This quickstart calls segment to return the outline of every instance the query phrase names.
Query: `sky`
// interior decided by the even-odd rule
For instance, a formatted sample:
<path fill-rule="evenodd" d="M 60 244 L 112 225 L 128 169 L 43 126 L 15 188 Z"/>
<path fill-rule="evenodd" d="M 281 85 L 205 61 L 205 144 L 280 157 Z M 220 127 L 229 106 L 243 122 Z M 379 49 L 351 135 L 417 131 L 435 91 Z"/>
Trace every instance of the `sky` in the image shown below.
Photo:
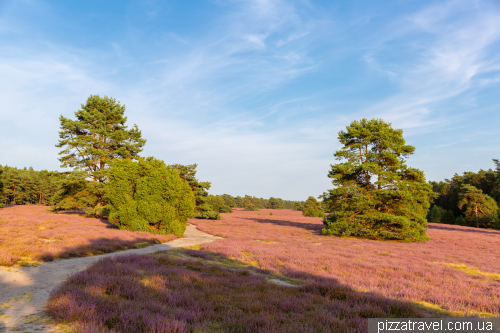
<path fill-rule="evenodd" d="M 91 94 L 113 97 L 125 105 L 129 127 L 137 124 L 147 142 L 142 155 L 162 159 L 168 164 L 198 164 L 198 179 L 212 182 L 211 194 L 249 195 L 297 200 L 319 195 L 333 187 L 327 174 L 336 161 L 333 155 L 341 146 L 336 136 L 353 121 L 365 118 L 381 118 L 402 130 L 407 143 L 417 148 L 406 164 L 423 170 L 428 180 L 439 181 L 467 171 L 494 168 L 492 158 L 500 158 L 500 5 L 497 0 L 433 1 L 418 0 L 378 1 L 262 0 L 80 1 L 0 0 L 0 165 L 63 171 L 58 160 L 59 116 L 71 118 Z"/>

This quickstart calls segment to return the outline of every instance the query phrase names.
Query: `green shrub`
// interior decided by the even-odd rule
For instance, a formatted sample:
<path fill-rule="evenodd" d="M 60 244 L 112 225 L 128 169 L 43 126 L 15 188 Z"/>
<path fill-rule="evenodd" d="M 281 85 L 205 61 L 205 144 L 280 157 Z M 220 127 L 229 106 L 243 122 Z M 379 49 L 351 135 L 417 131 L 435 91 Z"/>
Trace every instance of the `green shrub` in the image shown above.
<path fill-rule="evenodd" d="M 220 213 L 231 213 L 233 212 L 231 208 L 227 205 L 222 205 L 220 208 Z"/>
<path fill-rule="evenodd" d="M 109 221 L 120 228 L 135 231 L 143 231 L 160 234 L 174 234 L 181 237 L 185 230 L 188 218 L 194 213 L 195 199 L 192 191 L 188 184 L 180 178 L 178 171 L 168 168 L 163 161 L 152 158 L 142 159 L 137 162 L 127 159 L 116 160 L 110 170 L 108 194 L 110 205 Z"/>
<path fill-rule="evenodd" d="M 305 203 L 303 208 L 302 211 L 303 216 L 314 217 L 323 217 L 325 216 L 320 204 L 313 196 L 309 196 Z"/>

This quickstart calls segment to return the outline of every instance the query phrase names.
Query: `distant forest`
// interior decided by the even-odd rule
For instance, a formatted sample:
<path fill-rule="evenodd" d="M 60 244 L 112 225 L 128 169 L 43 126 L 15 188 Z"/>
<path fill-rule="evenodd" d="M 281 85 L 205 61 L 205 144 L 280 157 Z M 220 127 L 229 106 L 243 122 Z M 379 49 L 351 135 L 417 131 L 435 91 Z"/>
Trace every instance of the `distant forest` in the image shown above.
<path fill-rule="evenodd" d="M 475 227 L 478 222 L 478 227 L 500 229 L 499 216 L 495 219 L 481 219 L 477 222 L 467 216 L 466 212 L 459 207 L 462 189 L 464 185 L 469 185 L 482 192 L 483 196 L 488 197 L 500 205 L 500 160 L 493 160 L 496 169 L 482 170 L 475 172 L 464 172 L 463 175 L 455 174 L 452 178 L 437 182 L 433 180 L 429 182 L 438 196 L 429 210 L 427 217 L 428 222 L 462 225 Z M 60 187 L 61 181 L 65 180 L 70 173 L 66 172 L 50 171 L 45 170 L 37 171 L 30 167 L 21 169 L 14 167 L 0 165 L 0 205 L 13 205 L 36 204 L 54 206 L 58 204 L 64 197 Z M 218 195 L 211 195 L 206 193 L 206 202 L 216 212 L 226 213 L 231 212 L 228 208 L 243 208 L 250 211 L 264 209 L 290 209 L 299 211 L 303 209 L 305 201 L 292 201 L 272 197 L 268 199 L 247 195 L 243 196 L 233 196 L 228 194 Z M 323 210 L 327 207 L 322 204 Z"/>
<path fill-rule="evenodd" d="M 0 183 L 3 184 L 3 190 L 0 184 L 0 205 L 13 205 L 38 204 L 40 205 L 55 206 L 64 198 L 61 188 L 61 184 L 70 174 L 69 172 L 47 171 L 48 170 L 36 171 L 31 167 L 21 169 L 14 167 L 0 165 Z M 206 203 L 210 205 L 215 212 L 229 212 L 223 206 L 242 208 L 249 210 L 272 209 L 289 209 L 300 210 L 305 201 L 292 201 L 272 197 L 267 199 L 246 195 L 244 197 L 238 196 L 234 197 L 228 194 L 218 195 L 207 195 Z"/>
<path fill-rule="evenodd" d="M 440 195 L 435 200 L 429 211 L 427 218 L 429 222 L 452 224 L 471 226 L 476 226 L 474 219 L 467 220 L 466 214 L 460 207 L 461 192 L 464 185 L 469 185 L 479 190 L 486 199 L 490 198 L 500 205 L 500 161 L 495 159 L 493 161 L 496 167 L 495 170 L 480 170 L 477 172 L 465 172 L 461 175 L 456 174 L 450 179 L 438 182 L 432 181 L 428 182 L 433 186 L 433 191 Z M 497 219 L 481 219 L 478 227 L 500 229 L 500 226 Z"/>

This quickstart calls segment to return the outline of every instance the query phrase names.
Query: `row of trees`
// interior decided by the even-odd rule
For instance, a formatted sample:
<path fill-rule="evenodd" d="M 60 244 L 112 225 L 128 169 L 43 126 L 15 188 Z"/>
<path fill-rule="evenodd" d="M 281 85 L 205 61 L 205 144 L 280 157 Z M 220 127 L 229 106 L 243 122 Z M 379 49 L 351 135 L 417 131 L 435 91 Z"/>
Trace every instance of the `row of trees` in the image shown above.
<path fill-rule="evenodd" d="M 15 167 L 6 166 L 0 166 L 0 207 L 11 204 L 21 205 L 26 204 L 31 204 L 52 205 L 56 199 L 55 195 L 58 188 L 58 182 L 65 177 L 64 173 L 53 171 L 35 171 L 32 167 L 28 168 L 19 169 Z"/>
<path fill-rule="evenodd" d="M 450 179 L 438 182 L 430 182 L 437 197 L 427 217 L 430 222 L 464 225 L 478 227 L 500 229 L 500 211 L 497 206 L 500 202 L 500 162 L 493 159 L 496 169 L 482 170 L 478 172 L 465 172 L 461 175 L 456 174 Z"/>
<path fill-rule="evenodd" d="M 228 194 L 224 194 L 222 195 L 209 195 L 207 203 L 214 208 L 215 211 L 224 212 L 229 212 L 228 208 L 243 208 L 249 211 L 254 211 L 262 209 L 286 209 L 301 210 L 304 203 L 303 201 L 295 201 L 285 200 L 278 198 L 271 197 L 268 199 L 247 195 L 243 196 L 232 196 Z"/>

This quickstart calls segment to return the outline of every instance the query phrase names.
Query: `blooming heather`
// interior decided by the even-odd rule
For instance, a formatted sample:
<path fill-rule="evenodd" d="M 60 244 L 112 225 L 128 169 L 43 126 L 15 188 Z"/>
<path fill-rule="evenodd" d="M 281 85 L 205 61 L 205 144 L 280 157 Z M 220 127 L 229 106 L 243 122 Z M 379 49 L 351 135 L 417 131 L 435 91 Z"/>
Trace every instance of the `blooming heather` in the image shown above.
<path fill-rule="evenodd" d="M 69 323 L 78 332 L 218 332 L 295 332 L 367 332 L 367 317 L 421 317 L 425 315 L 423 311 L 407 303 L 386 299 L 374 294 L 357 292 L 331 279 L 306 284 L 300 287 L 289 287 L 270 282 L 265 275 L 243 268 L 227 267 L 227 258 L 211 258 L 210 263 L 204 260 L 198 251 L 189 250 L 180 259 L 171 256 L 173 251 L 152 255 L 127 255 L 104 259 L 84 271 L 74 275 L 52 293 L 47 307 L 50 315 L 59 322 Z"/>
<path fill-rule="evenodd" d="M 218 253 L 274 272 L 315 281 L 334 279 L 356 290 L 375 293 L 384 297 L 419 303 L 431 307 L 451 311 L 451 315 L 475 314 L 481 316 L 500 316 L 500 231 L 430 223 L 427 230 L 431 240 L 424 243 L 406 243 L 398 241 L 379 241 L 364 239 L 324 236 L 320 233 L 323 226 L 321 218 L 302 217 L 301 212 L 286 210 L 263 210 L 259 213 L 235 209 L 232 214 L 223 214 L 223 221 L 193 221 L 201 230 L 224 238 L 213 243 L 201 245 L 201 249 Z"/>
<path fill-rule="evenodd" d="M 155 244 L 172 240 L 177 237 L 170 235 L 155 235 L 144 232 L 134 232 L 118 229 L 105 220 L 101 220 L 62 213 L 57 214 L 46 212 L 49 207 L 28 205 L 7 207 L 0 210 L 0 265 L 10 266 L 18 262 L 48 261 L 58 258 L 78 257 L 111 252 L 132 248 L 141 242 L 141 246 L 148 244 Z"/>

